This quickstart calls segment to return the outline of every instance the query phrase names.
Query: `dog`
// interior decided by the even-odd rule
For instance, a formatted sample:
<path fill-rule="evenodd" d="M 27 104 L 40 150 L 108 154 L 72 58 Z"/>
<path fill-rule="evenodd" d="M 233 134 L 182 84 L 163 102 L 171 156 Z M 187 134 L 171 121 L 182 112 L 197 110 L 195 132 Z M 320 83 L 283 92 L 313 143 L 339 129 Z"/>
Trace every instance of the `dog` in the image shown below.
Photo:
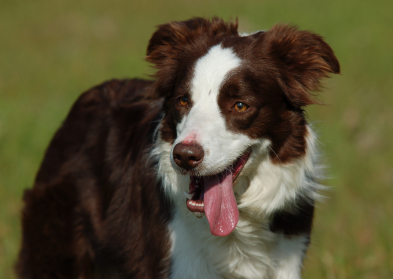
<path fill-rule="evenodd" d="M 319 90 L 320 80 L 330 73 L 340 73 L 340 66 L 334 52 L 321 36 L 283 24 L 274 25 L 271 30 L 239 35 L 237 20 L 228 22 L 216 17 L 210 19 L 198 18 L 160 25 L 149 41 L 146 60 L 157 69 L 153 80 L 132 79 L 108 81 L 82 94 L 49 145 L 32 189 L 25 192 L 22 220 L 22 246 L 17 264 L 17 276 L 25 278 L 124 278 L 301 278 L 302 262 L 309 244 L 315 202 L 320 196 L 322 172 L 315 134 L 306 120 L 304 109 L 308 105 L 321 103 L 309 92 Z"/>

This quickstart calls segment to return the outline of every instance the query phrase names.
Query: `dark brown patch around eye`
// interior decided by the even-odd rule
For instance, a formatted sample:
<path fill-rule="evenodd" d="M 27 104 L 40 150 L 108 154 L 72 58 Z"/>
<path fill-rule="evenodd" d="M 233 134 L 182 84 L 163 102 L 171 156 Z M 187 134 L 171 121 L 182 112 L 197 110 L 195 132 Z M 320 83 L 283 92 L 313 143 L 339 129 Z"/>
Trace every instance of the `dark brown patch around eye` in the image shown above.
<path fill-rule="evenodd" d="M 227 83 L 222 86 L 218 99 L 219 106 L 226 121 L 227 128 L 236 133 L 242 133 L 253 139 L 262 138 L 269 139 L 272 143 L 271 147 L 272 151 L 271 156 L 273 162 L 281 163 L 285 163 L 304 154 L 306 145 L 305 138 L 306 123 L 303 114 L 287 106 L 284 96 L 278 85 L 270 75 L 268 71 L 261 70 L 257 72 L 261 76 L 256 76 L 247 69 L 243 69 L 230 78 Z M 243 104 L 250 105 L 248 108 Z"/>
<path fill-rule="evenodd" d="M 176 125 L 181 122 L 182 118 L 188 114 L 192 107 L 193 103 L 185 87 L 179 87 L 175 95 L 165 100 L 163 108 L 165 113 L 165 115 L 162 121 L 161 132 L 161 137 L 165 142 L 173 143 L 177 136 Z"/>

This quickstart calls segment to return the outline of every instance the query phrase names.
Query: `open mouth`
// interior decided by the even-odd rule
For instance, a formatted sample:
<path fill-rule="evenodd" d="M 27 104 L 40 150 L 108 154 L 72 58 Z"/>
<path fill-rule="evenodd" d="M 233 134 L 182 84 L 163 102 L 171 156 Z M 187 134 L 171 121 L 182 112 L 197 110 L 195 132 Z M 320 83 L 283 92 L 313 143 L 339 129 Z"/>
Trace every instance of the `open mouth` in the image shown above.
<path fill-rule="evenodd" d="M 186 204 L 187 208 L 198 217 L 202 217 L 205 213 L 210 226 L 211 234 L 219 236 L 225 236 L 231 233 L 237 224 L 239 216 L 239 212 L 237 208 L 237 203 L 234 195 L 233 186 L 245 165 L 251 153 L 251 149 L 248 149 L 244 154 L 237 159 L 235 163 L 222 172 L 217 174 L 206 176 L 196 177 L 198 176 L 190 176 L 189 193 L 184 193 L 187 197 Z"/>

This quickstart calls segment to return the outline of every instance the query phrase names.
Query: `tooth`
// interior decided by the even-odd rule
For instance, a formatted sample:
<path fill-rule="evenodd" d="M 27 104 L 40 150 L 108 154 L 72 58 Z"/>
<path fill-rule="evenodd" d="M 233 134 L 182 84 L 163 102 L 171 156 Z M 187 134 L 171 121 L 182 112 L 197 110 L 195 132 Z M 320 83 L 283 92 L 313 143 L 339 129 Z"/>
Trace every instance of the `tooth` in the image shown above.
<path fill-rule="evenodd" d="M 199 185 L 196 185 L 196 188 L 199 188 Z"/>
<path fill-rule="evenodd" d="M 195 181 L 197 185 L 199 182 L 199 180 L 197 179 Z"/>
<path fill-rule="evenodd" d="M 184 194 L 187 198 L 191 200 L 193 195 L 194 194 L 190 194 L 186 192 L 184 192 Z"/>

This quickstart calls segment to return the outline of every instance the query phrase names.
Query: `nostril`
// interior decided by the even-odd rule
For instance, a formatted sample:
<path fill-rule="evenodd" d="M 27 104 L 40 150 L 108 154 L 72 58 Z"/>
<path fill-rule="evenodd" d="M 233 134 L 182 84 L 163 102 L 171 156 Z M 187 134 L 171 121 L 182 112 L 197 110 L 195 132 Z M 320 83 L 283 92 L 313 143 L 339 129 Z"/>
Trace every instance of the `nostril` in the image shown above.
<path fill-rule="evenodd" d="M 200 159 L 195 158 L 197 157 L 192 156 L 188 159 L 191 161 L 197 161 Z"/>

